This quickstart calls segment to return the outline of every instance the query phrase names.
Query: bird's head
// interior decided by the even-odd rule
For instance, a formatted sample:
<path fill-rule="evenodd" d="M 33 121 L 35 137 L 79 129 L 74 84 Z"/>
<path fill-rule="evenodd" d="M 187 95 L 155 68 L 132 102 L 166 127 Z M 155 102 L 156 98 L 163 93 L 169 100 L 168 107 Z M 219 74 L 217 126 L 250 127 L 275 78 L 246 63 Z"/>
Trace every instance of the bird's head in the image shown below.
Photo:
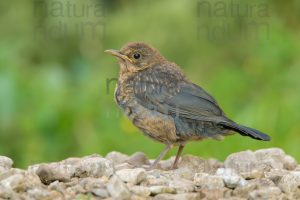
<path fill-rule="evenodd" d="M 136 72 L 147 69 L 148 68 L 163 60 L 164 59 L 157 50 L 152 47 L 151 46 L 141 42 L 133 42 L 125 45 L 120 49 L 122 50 L 106 50 L 105 52 L 117 57 L 118 60 L 121 68 L 121 72 Z"/>

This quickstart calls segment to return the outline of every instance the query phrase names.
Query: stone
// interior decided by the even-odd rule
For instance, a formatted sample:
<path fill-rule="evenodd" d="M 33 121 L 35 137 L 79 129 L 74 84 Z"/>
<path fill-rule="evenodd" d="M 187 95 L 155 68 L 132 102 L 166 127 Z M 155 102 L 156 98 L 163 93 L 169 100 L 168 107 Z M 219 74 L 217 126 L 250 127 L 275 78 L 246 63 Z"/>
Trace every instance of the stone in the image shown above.
<path fill-rule="evenodd" d="M 248 198 L 250 192 L 256 190 L 260 188 L 263 188 L 276 187 L 276 186 L 271 180 L 264 178 L 260 179 L 256 179 L 248 180 L 246 185 L 239 187 L 235 188 L 232 192 L 232 196 L 236 196 L 244 198 Z"/>
<path fill-rule="evenodd" d="M 129 164 L 130 163 L 120 163 L 122 164 L 115 165 L 115 170 L 118 171 L 124 169 L 131 169 L 136 168 L 134 166 Z"/>
<path fill-rule="evenodd" d="M 168 174 L 164 172 L 159 170 L 155 170 L 154 168 L 154 170 L 146 172 L 146 176 L 145 180 L 141 182 L 141 185 L 146 186 L 164 185 L 168 185 L 170 180 Z"/>
<path fill-rule="evenodd" d="M 150 196 L 151 192 L 149 188 L 144 186 L 133 186 L 130 188 L 130 192 L 131 191 L 136 194 L 143 197 L 147 197 Z"/>
<path fill-rule="evenodd" d="M 298 166 L 298 162 L 297 164 L 296 158 L 295 160 L 292 156 L 288 155 L 284 155 L 286 156 L 283 158 L 283 165 L 284 169 L 291 170 L 295 170 Z"/>
<path fill-rule="evenodd" d="M 64 192 L 66 188 L 66 185 L 64 183 L 57 181 L 53 181 L 55 182 L 50 183 L 48 187 L 50 190 L 55 190 L 61 193 L 65 193 Z"/>
<path fill-rule="evenodd" d="M 108 160 L 101 157 L 97 155 L 93 155 L 93 156 L 84 157 L 75 167 L 75 172 L 74 176 L 81 177 L 93 177 L 98 178 L 104 176 L 108 177 L 112 176 L 114 172 L 114 168 L 112 163 Z"/>
<path fill-rule="evenodd" d="M 279 182 L 278 183 L 278 187 L 285 193 L 290 193 L 294 192 L 298 190 L 300 191 L 300 176 L 295 175 L 291 174 L 287 174 L 283 176 L 282 176 Z"/>
<path fill-rule="evenodd" d="M 131 199 L 132 200 L 148 200 L 146 199 L 150 200 L 151 198 L 150 197 L 146 198 L 141 196 L 135 195 L 137 194 L 132 194 Z"/>
<path fill-rule="evenodd" d="M 264 173 L 264 176 L 272 181 L 277 185 L 283 176 L 288 175 L 286 174 L 290 174 L 290 172 L 284 169 L 272 169 L 269 171 Z"/>
<path fill-rule="evenodd" d="M 97 177 L 104 176 L 109 176 L 113 174 L 114 170 L 112 163 L 108 160 L 107 160 L 96 154 L 92 155 L 81 158 L 69 158 L 65 160 L 58 162 L 51 163 L 45 164 L 40 164 L 29 166 L 28 171 L 33 173 L 37 173 L 38 169 L 39 171 L 42 165 L 42 168 L 47 168 L 47 171 L 51 171 L 51 172 L 56 174 L 60 174 L 65 177 L 63 178 L 70 179 L 75 176 L 85 177 L 86 176 L 93 176 Z"/>
<path fill-rule="evenodd" d="M 200 198 L 200 194 L 198 193 L 183 193 L 181 194 L 161 194 L 157 195 L 152 199 L 155 200 L 199 200 Z"/>
<path fill-rule="evenodd" d="M 218 176 L 214 175 L 210 175 L 205 173 L 197 173 L 196 175 L 195 173 L 194 181 L 195 185 L 201 188 L 215 189 L 219 188 L 223 188 L 225 186 L 222 178 Z"/>
<path fill-rule="evenodd" d="M 215 159 L 210 158 L 210 159 L 207 160 L 207 165 L 209 166 L 209 170 L 207 170 L 208 173 L 213 174 L 218 170 L 216 169 L 223 168 L 224 168 L 224 164 L 221 162 Z"/>
<path fill-rule="evenodd" d="M 106 181 L 99 178 L 87 177 L 80 179 L 78 183 L 80 185 L 87 191 L 91 191 L 96 188 L 100 188 L 105 187 L 106 183 Z"/>
<path fill-rule="evenodd" d="M 222 178 L 224 182 L 226 187 L 233 189 L 237 187 L 245 186 L 247 183 L 247 181 L 236 173 L 233 169 L 227 168 L 220 168 L 216 171 L 216 175 L 221 177 Z"/>
<path fill-rule="evenodd" d="M 161 160 L 158 164 L 156 168 L 158 169 L 165 170 L 172 170 L 172 167 L 175 160 L 175 157 L 173 156 L 168 159 L 166 160 Z M 153 160 L 150 162 L 152 163 L 155 161 Z"/>
<path fill-rule="evenodd" d="M 297 167 L 297 162 L 291 157 L 285 154 L 283 150 L 276 148 L 272 148 L 268 149 L 264 149 L 258 150 L 254 152 L 249 150 L 232 154 L 226 158 L 224 163 L 226 168 L 231 168 L 235 170 L 239 174 L 245 178 L 249 179 L 254 178 L 258 178 L 263 177 L 264 173 L 273 169 L 293 169 Z"/>
<path fill-rule="evenodd" d="M 264 149 L 258 150 L 254 152 L 258 162 L 262 162 L 265 166 L 269 166 L 270 168 L 277 169 L 285 169 L 292 170 L 296 168 L 297 167 L 297 163 L 295 159 L 290 156 L 285 154 L 285 153 L 282 149 L 276 148 L 270 148 L 268 149 Z"/>
<path fill-rule="evenodd" d="M 270 187 L 266 188 L 263 188 L 252 191 L 249 194 L 249 198 L 250 200 L 265 199 L 277 199 L 277 197 L 281 194 L 281 190 L 277 187 Z"/>
<path fill-rule="evenodd" d="M 137 167 L 141 167 L 145 165 L 150 165 L 150 163 L 148 159 L 144 153 L 140 152 L 136 152 L 127 159 L 126 162 L 131 165 Z"/>
<path fill-rule="evenodd" d="M 131 194 L 128 188 L 125 183 L 122 182 L 118 176 L 114 175 L 115 176 L 112 176 L 107 185 L 107 189 L 110 195 L 113 199 L 120 200 L 129 200 L 131 196 Z"/>
<path fill-rule="evenodd" d="M 66 159 L 59 162 L 60 163 L 64 165 L 69 165 L 74 166 L 78 164 L 81 160 L 89 157 L 101 157 L 100 155 L 96 154 L 91 154 L 93 155 L 86 156 L 82 158 L 75 157 L 71 157 Z"/>
<path fill-rule="evenodd" d="M 14 199 L 15 195 L 16 197 L 17 195 L 18 194 L 11 189 L 7 188 L 0 184 L 0 199 Z"/>
<path fill-rule="evenodd" d="M 67 187 L 69 187 L 79 184 L 79 182 L 80 178 L 76 177 L 72 177 L 74 178 L 70 178 L 72 179 L 68 182 L 63 182 L 63 184 Z"/>
<path fill-rule="evenodd" d="M 115 151 L 111 151 L 113 152 L 108 153 L 105 158 L 113 163 L 115 166 L 123 163 L 127 160 L 128 160 L 129 156 L 125 154 Z"/>
<path fill-rule="evenodd" d="M 176 191 L 176 193 L 189 193 L 195 191 L 195 187 L 196 187 L 193 182 L 188 180 L 182 179 L 173 179 L 175 180 L 170 180 L 169 185 L 171 187 L 175 189 Z"/>
<path fill-rule="evenodd" d="M 74 196 L 80 193 L 86 193 L 87 191 L 80 185 L 76 185 L 66 188 L 65 192 L 66 191 L 72 195 L 73 196 Z"/>
<path fill-rule="evenodd" d="M 0 175 L 11 168 L 13 164 L 13 160 L 9 158 L 4 156 L 0 156 Z"/>
<path fill-rule="evenodd" d="M 229 155 L 223 163 L 214 159 L 203 159 L 192 155 L 183 156 L 179 163 L 179 168 L 171 169 L 175 157 L 173 157 L 161 162 L 157 169 L 145 170 L 150 163 L 145 154 L 139 152 L 130 156 L 117 152 L 111 152 L 104 158 L 96 154 L 79 158 L 70 158 L 57 162 L 38 164 L 33 165 L 24 170 L 12 168 L 12 162 L 7 158 L 0 157 L 0 199 L 72 199 L 104 199 L 108 200 L 121 199 L 143 200 L 158 199 L 213 199 L 229 200 L 260 199 L 300 199 L 300 167 L 292 157 L 284 153 L 281 149 L 273 148 L 254 151 L 239 152 Z"/>
<path fill-rule="evenodd" d="M 191 180 L 191 182 L 194 178 L 194 173 L 190 170 L 189 169 L 184 167 L 185 168 L 180 168 L 173 170 L 173 176 L 178 178 L 182 178 L 184 179 Z"/>
<path fill-rule="evenodd" d="M 41 164 L 36 171 L 36 173 L 44 184 L 48 185 L 52 182 L 56 181 L 57 180 L 63 182 L 65 182 L 70 181 L 72 173 L 69 173 L 64 170 L 60 170 L 64 168 L 57 167 L 53 164 L 54 165 L 51 165 Z"/>
<path fill-rule="evenodd" d="M 40 187 L 39 188 L 35 188 L 27 190 L 28 197 L 30 197 L 27 199 L 63 199 L 62 193 L 61 193 L 54 191 L 50 191 L 44 188 Z"/>
<path fill-rule="evenodd" d="M 184 155 L 186 156 L 183 156 L 178 164 L 178 168 L 187 168 L 194 173 L 206 172 L 207 173 L 212 171 L 213 170 L 212 168 L 207 161 L 203 159 L 196 156 L 188 155 Z"/>
<path fill-rule="evenodd" d="M 169 193 L 173 194 L 176 193 L 175 189 L 171 187 L 167 186 L 163 186 L 160 185 L 156 186 L 151 186 L 149 187 L 151 194 L 151 195 L 155 195 L 163 193 Z"/>
<path fill-rule="evenodd" d="M 27 189 L 36 187 L 42 184 L 39 178 L 39 177 L 34 174 L 32 174 L 22 170 L 12 170 L 12 169 L 9 171 L 14 172 L 14 174 L 8 173 L 8 175 L 4 177 L 6 178 L 1 179 L 0 183 L 0 187 L 4 189 L 5 190 L 11 190 L 20 191 L 18 192 L 26 191 Z"/>
<path fill-rule="evenodd" d="M 231 168 L 235 170 L 235 171 L 243 177 L 248 179 L 255 178 L 259 178 L 263 176 L 263 174 L 264 170 L 262 165 L 258 162 L 254 152 L 247 150 L 248 151 L 237 152 L 239 153 L 234 153 L 228 156 L 224 162 L 225 168 Z"/>
<path fill-rule="evenodd" d="M 108 198 L 109 196 L 108 191 L 103 188 L 95 188 L 91 190 L 91 192 L 92 194 L 101 198 Z"/>
<path fill-rule="evenodd" d="M 141 182 L 146 178 L 145 169 L 141 168 L 137 168 L 133 169 L 123 169 L 116 172 L 116 175 L 118 175 L 120 179 L 124 182 L 130 183 L 135 185 L 140 183 Z"/>
<path fill-rule="evenodd" d="M 224 188 L 204 188 L 199 191 L 199 192 L 201 199 L 214 200 L 219 199 L 217 200 L 222 199 L 227 196 L 232 196 L 230 195 L 231 190 Z M 228 192 L 229 194 L 227 194 Z"/>
<path fill-rule="evenodd" d="M 12 175 L 7 178 L 0 181 L 0 185 L 4 187 L 2 188 L 10 189 L 14 190 L 19 188 L 22 187 L 24 180 L 24 175 L 22 174 L 16 174 Z"/>

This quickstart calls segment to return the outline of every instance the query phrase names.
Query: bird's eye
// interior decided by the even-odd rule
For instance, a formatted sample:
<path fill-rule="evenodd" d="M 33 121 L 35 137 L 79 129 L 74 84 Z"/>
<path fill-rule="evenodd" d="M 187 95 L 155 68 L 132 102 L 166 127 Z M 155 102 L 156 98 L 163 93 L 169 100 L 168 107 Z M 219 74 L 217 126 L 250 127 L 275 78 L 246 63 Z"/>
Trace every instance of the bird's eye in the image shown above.
<path fill-rule="evenodd" d="M 138 53 L 136 53 L 133 55 L 134 59 L 138 59 L 142 56 Z"/>

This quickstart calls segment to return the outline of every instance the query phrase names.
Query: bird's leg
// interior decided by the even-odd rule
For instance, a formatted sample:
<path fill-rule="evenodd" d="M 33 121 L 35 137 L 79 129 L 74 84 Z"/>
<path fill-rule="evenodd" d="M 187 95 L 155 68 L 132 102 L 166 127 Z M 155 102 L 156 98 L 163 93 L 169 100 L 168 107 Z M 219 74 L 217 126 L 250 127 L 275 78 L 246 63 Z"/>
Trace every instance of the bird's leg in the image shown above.
<path fill-rule="evenodd" d="M 171 144 L 167 144 L 164 149 L 156 159 L 153 163 L 148 169 L 149 170 L 150 170 L 156 167 L 156 166 L 159 162 L 166 154 L 170 149 L 171 148 Z"/>
<path fill-rule="evenodd" d="M 178 162 L 183 150 L 184 146 L 184 144 L 180 144 L 178 150 L 175 160 L 173 164 L 172 169 L 176 169 L 177 167 Z"/>

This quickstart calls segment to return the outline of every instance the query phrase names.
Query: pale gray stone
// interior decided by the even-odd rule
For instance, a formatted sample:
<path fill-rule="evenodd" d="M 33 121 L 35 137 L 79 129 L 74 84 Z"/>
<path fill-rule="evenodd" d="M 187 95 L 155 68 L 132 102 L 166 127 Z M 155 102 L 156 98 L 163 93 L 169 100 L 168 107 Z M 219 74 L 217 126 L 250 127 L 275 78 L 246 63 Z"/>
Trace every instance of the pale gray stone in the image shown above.
<path fill-rule="evenodd" d="M 164 185 L 168 185 L 170 180 L 170 177 L 165 173 L 163 171 L 157 170 L 154 169 L 154 170 L 146 172 L 146 176 L 145 180 L 141 182 L 141 185 L 146 186 Z"/>
<path fill-rule="evenodd" d="M 115 176 L 112 176 L 107 185 L 107 189 L 110 195 L 113 199 L 120 200 L 129 200 L 131 196 L 131 194 L 128 188 L 125 183 L 122 182 L 118 176 L 114 175 Z"/>
<path fill-rule="evenodd" d="M 28 188 L 32 188 L 36 187 L 41 184 L 39 177 L 34 174 L 29 173 L 25 171 L 19 170 L 11 170 L 16 173 L 11 175 L 7 176 L 0 181 L 0 184 L 1 188 L 5 188 L 7 190 L 13 190 L 24 191 L 28 189 Z"/>
<path fill-rule="evenodd" d="M 161 194 L 157 195 L 152 199 L 155 200 L 197 200 L 201 199 L 200 193 L 184 193 L 180 194 Z"/>
<path fill-rule="evenodd" d="M 146 155 L 142 152 L 136 152 L 127 159 L 126 162 L 136 167 L 141 167 L 145 165 L 150 165 L 150 163 Z"/>
<path fill-rule="evenodd" d="M 233 189 L 237 187 L 245 186 L 247 183 L 247 181 L 236 173 L 235 170 L 228 168 L 220 168 L 216 171 L 216 175 L 221 177 L 223 180 L 226 186 L 227 187 Z"/>
<path fill-rule="evenodd" d="M 109 160 L 105 159 L 98 155 L 93 155 L 80 158 L 70 158 L 56 163 L 42 164 L 30 166 L 27 170 L 38 175 L 41 181 L 45 184 L 50 184 L 49 188 L 52 188 L 72 198 L 79 193 L 92 192 L 94 188 L 104 187 L 105 177 L 110 177 L 114 172 L 114 168 L 112 164 Z M 96 179 L 101 177 L 104 180 Z M 81 180 L 78 182 L 78 178 Z M 65 183 L 64 185 L 60 183 Z"/>
<path fill-rule="evenodd" d="M 276 184 L 278 184 L 282 177 L 288 174 L 290 174 L 290 172 L 284 169 L 272 169 L 269 171 L 264 173 L 264 176 L 272 181 Z"/>
<path fill-rule="evenodd" d="M 9 158 L 4 156 L 0 156 L 0 175 L 11 168 L 13 164 L 13 160 Z"/>
<path fill-rule="evenodd" d="M 116 171 L 124 169 L 131 169 L 136 168 L 134 166 L 129 164 L 130 163 L 125 162 L 127 163 L 123 163 L 116 165 L 115 164 L 115 169 Z"/>
<path fill-rule="evenodd" d="M 268 200 L 266 199 L 277 199 L 280 194 L 281 194 L 281 190 L 277 187 L 270 187 L 266 188 L 261 188 L 250 192 L 249 195 L 249 199 L 251 200 L 264 199 Z"/>
<path fill-rule="evenodd" d="M 95 195 L 96 196 L 103 198 L 108 198 L 109 196 L 108 191 L 103 188 L 95 188 L 91 190 L 91 193 Z"/>
<path fill-rule="evenodd" d="M 41 187 L 36 187 L 38 188 L 35 188 L 27 190 L 27 195 L 32 199 L 55 199 L 50 197 L 54 197 L 55 196 L 53 192 Z M 60 193 L 56 193 L 56 197 L 62 197 L 62 196 L 58 194 Z M 54 198 L 57 199 L 59 198 Z"/>
<path fill-rule="evenodd" d="M 260 179 L 254 179 L 247 181 L 247 184 L 243 186 L 235 188 L 232 192 L 233 197 L 234 196 L 238 196 L 243 198 L 247 198 L 249 197 L 249 193 L 252 191 L 262 188 L 276 187 L 276 186 L 271 180 L 264 178 Z"/>
<path fill-rule="evenodd" d="M 258 178 L 263 177 L 264 173 L 269 171 L 273 169 L 293 169 L 297 167 L 297 162 L 291 157 L 285 154 L 283 150 L 276 148 L 272 148 L 268 149 L 264 149 L 258 150 L 254 152 L 249 150 L 232 154 L 228 156 L 224 163 L 226 168 L 230 168 L 234 169 L 237 173 L 241 175 L 245 178 Z"/>
<path fill-rule="evenodd" d="M 220 200 L 227 197 L 231 197 L 231 190 L 226 188 L 206 188 L 208 187 L 200 189 L 199 189 L 198 193 L 199 192 L 201 196 L 201 199 L 214 200 Z"/>
<path fill-rule="evenodd" d="M 107 180 L 103 180 L 99 178 L 87 177 L 83 178 L 79 179 L 79 180 L 78 184 L 82 186 L 85 190 L 90 191 L 91 191 L 96 188 L 98 188 L 105 187 L 106 181 Z"/>
<path fill-rule="evenodd" d="M 155 195 L 163 193 L 176 193 L 176 190 L 174 188 L 167 186 L 163 186 L 159 185 L 157 186 L 150 186 L 149 188 L 152 195 Z"/>
<path fill-rule="evenodd" d="M 194 174 L 196 173 L 193 173 L 189 168 L 183 167 L 185 168 L 179 168 L 174 170 L 173 172 L 173 176 L 178 178 L 182 178 L 184 179 L 191 180 L 191 182 L 194 178 Z"/>
<path fill-rule="evenodd" d="M 208 162 L 205 160 L 196 156 L 190 155 L 186 155 L 182 157 L 178 165 L 178 168 L 186 168 L 190 170 L 191 172 L 196 173 L 204 172 L 208 173 L 212 171 L 213 171 L 212 166 L 210 166 Z"/>
<path fill-rule="evenodd" d="M 75 174 L 73 175 L 80 177 L 93 177 L 98 178 L 104 176 L 109 177 L 114 174 L 114 169 L 113 165 L 110 161 L 99 156 L 93 156 L 91 157 L 84 157 L 75 167 Z"/>
<path fill-rule="evenodd" d="M 297 167 L 297 163 L 295 159 L 290 156 L 285 154 L 285 153 L 282 149 L 276 148 L 271 148 L 267 149 L 263 149 L 255 151 L 255 155 L 258 161 L 258 162 L 262 162 L 264 165 L 274 169 L 285 169 L 292 170 L 296 168 Z"/>
<path fill-rule="evenodd" d="M 129 156 L 125 154 L 115 151 L 111 151 L 113 152 L 108 153 L 105 158 L 111 161 L 115 166 L 123 163 L 127 160 L 128 160 Z"/>
<path fill-rule="evenodd" d="M 38 167 L 35 173 L 39 176 L 41 181 L 45 184 L 47 185 L 56 180 L 64 182 L 70 181 L 72 175 L 75 170 L 72 170 L 72 172 L 68 171 L 68 169 L 64 168 L 62 165 L 58 164 L 54 164 L 46 165 L 48 164 L 43 164 L 39 166 Z"/>
<path fill-rule="evenodd" d="M 225 168 L 231 168 L 233 169 L 244 178 L 259 178 L 263 176 L 264 167 L 258 161 L 253 151 L 247 150 L 248 151 L 244 151 L 232 154 L 227 157 L 224 163 L 225 164 Z"/>
<path fill-rule="evenodd" d="M 169 185 L 171 187 L 175 189 L 176 191 L 176 193 L 187 193 L 192 192 L 194 191 L 196 186 L 194 185 L 192 181 L 187 180 L 183 179 L 173 179 L 175 180 L 170 180 Z"/>
<path fill-rule="evenodd" d="M 144 186 L 139 186 L 135 185 L 131 187 L 130 186 L 130 191 L 131 191 L 136 194 L 143 197 L 148 197 L 151 193 L 151 192 L 149 188 Z"/>
<path fill-rule="evenodd" d="M 279 182 L 278 181 L 278 186 L 283 192 L 287 193 L 291 193 L 297 191 L 295 190 L 300 190 L 300 176 L 291 174 L 287 174 L 287 175 L 282 176 Z"/>
<path fill-rule="evenodd" d="M 196 156 L 183 156 L 179 163 L 179 169 L 171 169 L 175 157 L 161 162 L 157 169 L 145 170 L 150 164 L 145 154 L 139 152 L 129 156 L 116 152 L 110 153 L 104 158 L 96 154 L 80 158 L 70 158 L 57 162 L 32 165 L 25 170 L 11 168 L 12 162 L 5 158 L 0 161 L 0 199 L 88 199 L 133 199 L 131 200 L 158 199 L 216 199 L 227 200 L 256 199 L 300 199 L 300 167 L 291 156 L 285 154 L 281 149 L 273 148 L 254 151 L 247 151 L 235 153 L 228 156 L 224 164 L 214 159 L 203 159 Z"/>
<path fill-rule="evenodd" d="M 51 183 L 50 183 L 48 187 L 50 190 L 54 190 L 60 192 L 60 193 L 64 193 L 64 192 L 66 188 L 66 186 L 63 182 L 55 181 Z"/>
<path fill-rule="evenodd" d="M 123 182 L 131 183 L 135 185 L 140 183 L 141 182 L 146 178 L 145 169 L 141 168 L 137 168 L 133 169 L 123 169 L 116 172 L 116 173 Z"/>
<path fill-rule="evenodd" d="M 10 176 L 7 178 L 0 181 L 0 185 L 4 187 L 3 188 L 11 189 L 13 190 L 21 186 L 24 181 L 24 175 L 22 174 L 15 174 L 11 176 Z"/>
<path fill-rule="evenodd" d="M 194 181 L 195 185 L 202 188 L 214 189 L 219 188 L 223 188 L 225 186 L 222 178 L 218 176 L 214 175 L 210 175 L 205 173 L 197 173 L 196 175 L 195 173 Z"/>
<path fill-rule="evenodd" d="M 163 170 L 172 170 L 172 168 L 175 158 L 174 156 L 170 157 L 169 159 L 165 160 L 161 160 L 158 164 L 157 168 Z M 151 160 L 151 163 L 155 162 L 153 161 L 155 160 Z"/>

